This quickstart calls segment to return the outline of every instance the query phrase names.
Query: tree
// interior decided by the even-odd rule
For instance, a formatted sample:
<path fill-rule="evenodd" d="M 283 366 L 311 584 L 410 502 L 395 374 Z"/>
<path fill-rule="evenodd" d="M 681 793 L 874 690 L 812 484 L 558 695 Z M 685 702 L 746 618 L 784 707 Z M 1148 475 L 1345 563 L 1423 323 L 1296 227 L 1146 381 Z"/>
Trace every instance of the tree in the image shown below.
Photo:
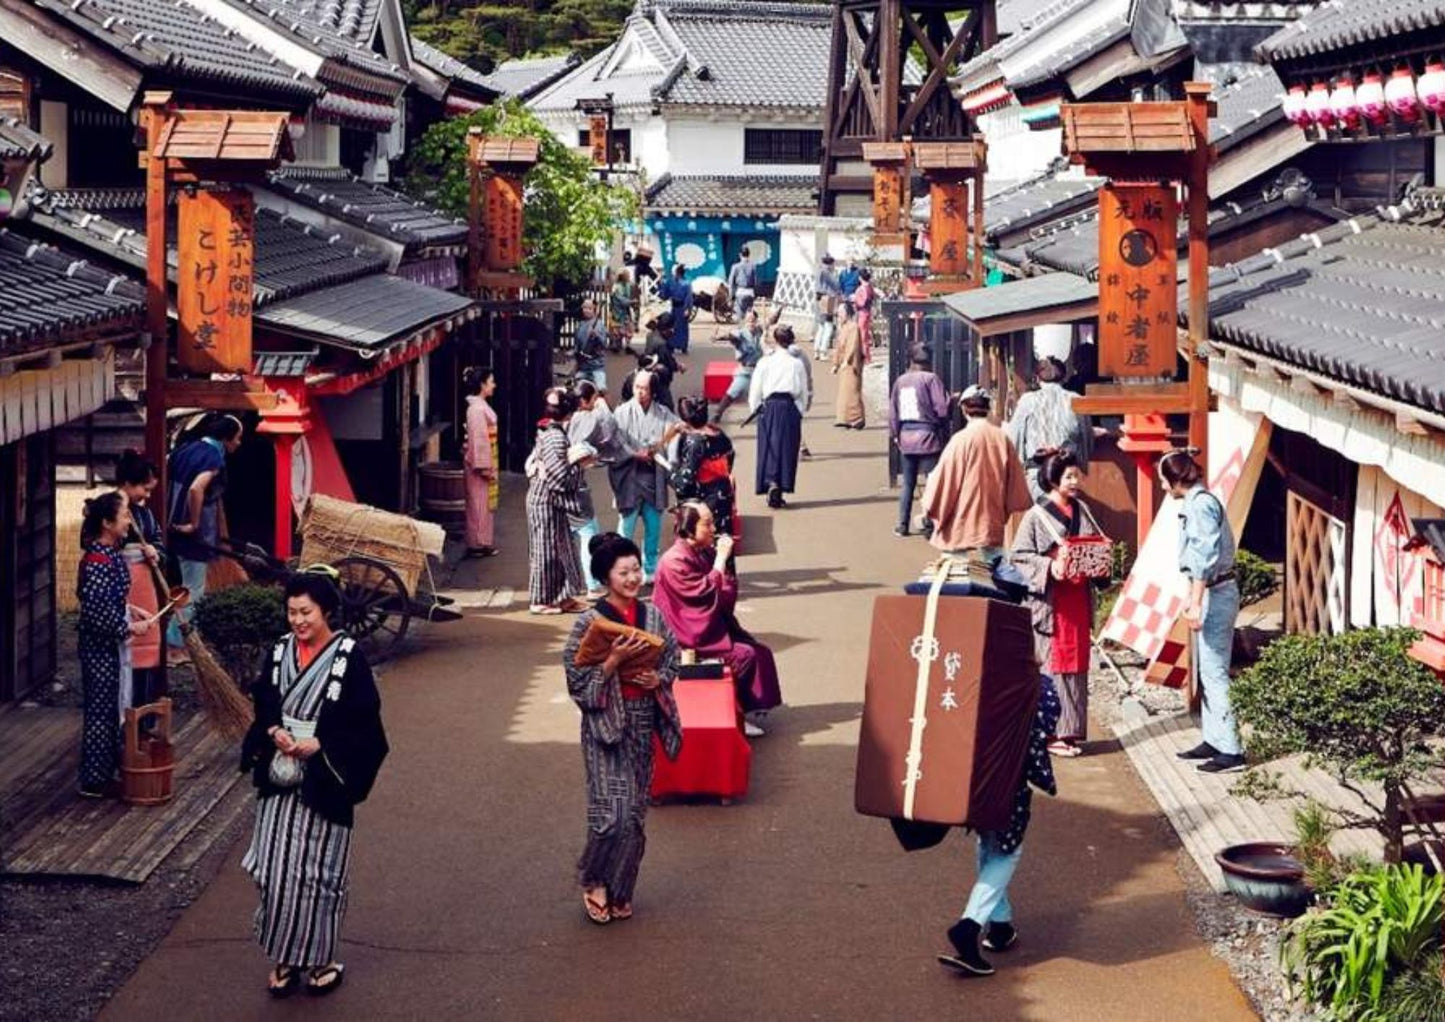
<path fill-rule="evenodd" d="M 470 189 L 466 160 L 466 139 L 469 128 L 477 127 L 490 135 L 537 138 L 540 142 L 539 161 L 528 175 L 524 197 L 524 269 L 543 289 L 553 293 L 582 285 L 590 278 L 599 247 L 605 249 L 624 222 L 637 216 L 637 198 L 629 188 L 598 181 L 586 159 L 567 147 L 531 112 L 513 99 L 477 111 L 465 118 L 449 118 L 430 127 L 411 154 L 407 180 L 409 190 L 453 215 L 467 217 Z"/>
<path fill-rule="evenodd" d="M 1403 848 L 1403 787 L 1444 764 L 1445 755 L 1426 741 L 1445 732 L 1445 687 L 1430 669 L 1410 656 L 1409 650 L 1420 634 L 1409 629 L 1363 629 L 1334 636 L 1289 635 L 1266 646 L 1258 662 L 1232 682 L 1230 697 L 1238 720 L 1246 727 L 1250 758 L 1263 762 L 1291 754 L 1305 754 L 1307 766 L 1319 765 L 1362 802 L 1368 811 L 1334 810 L 1346 825 L 1373 827 L 1385 838 L 1386 862 L 1399 862 Z M 1255 773 L 1240 789 L 1253 795 L 1300 794 L 1282 789 L 1277 776 Z"/>

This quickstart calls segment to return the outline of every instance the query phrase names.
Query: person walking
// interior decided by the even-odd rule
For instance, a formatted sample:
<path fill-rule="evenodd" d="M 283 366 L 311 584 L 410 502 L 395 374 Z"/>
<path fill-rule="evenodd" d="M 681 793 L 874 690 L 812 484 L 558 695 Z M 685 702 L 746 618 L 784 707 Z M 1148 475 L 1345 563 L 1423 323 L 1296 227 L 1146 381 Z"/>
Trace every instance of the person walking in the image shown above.
<path fill-rule="evenodd" d="M 629 271 L 624 268 L 618 271 L 609 295 L 610 324 L 608 334 L 612 350 L 620 351 L 629 344 L 634 333 L 636 293 Z"/>
<path fill-rule="evenodd" d="M 579 406 L 568 424 L 569 460 L 580 445 L 595 452 L 596 461 L 608 467 L 629 456 L 618 440 L 616 423 L 611 410 L 591 381 L 581 381 L 576 388 Z M 601 531 L 586 469 L 580 471 L 579 504 L 583 510 L 592 512 L 585 521 L 573 522 L 572 530 L 578 549 L 578 555 L 588 584 L 587 599 L 591 601 L 601 598 L 603 587 L 600 580 L 593 578 L 588 567 L 591 558 L 587 555 L 590 539 Z"/>
<path fill-rule="evenodd" d="M 569 694 L 581 712 L 581 743 L 587 790 L 586 841 L 577 866 L 584 911 L 591 922 L 600 925 L 632 918 L 636 883 L 646 846 L 645 828 L 653 769 L 654 734 L 670 760 L 681 750 L 682 731 L 672 687 L 677 673 L 677 642 L 659 610 L 639 597 L 644 577 L 637 546 L 627 538 L 606 532 L 590 541 L 590 572 L 605 583 L 606 595 L 577 619 L 561 657 Z M 598 619 L 639 629 L 662 641 L 656 667 L 624 674 L 625 661 L 648 645 L 642 638 L 625 634 L 614 640 L 604 661 L 592 666 L 579 666 L 578 653 L 593 623 Z"/>
<path fill-rule="evenodd" d="M 329 995 L 343 983 L 345 966 L 337 957 L 340 930 L 349 896 L 352 837 L 356 806 L 367 799 L 389 749 L 382 721 L 379 692 L 363 650 L 352 637 L 330 628 L 341 602 L 335 569 L 320 565 L 294 574 L 285 585 L 286 616 L 291 631 L 274 646 L 266 674 L 251 687 L 255 719 L 242 744 L 241 770 L 250 772 L 258 795 L 252 837 L 241 864 L 257 886 L 260 901 L 254 918 L 256 939 L 274 964 L 267 982 L 268 993 L 281 999 L 303 987 L 312 995 Z"/>
<path fill-rule="evenodd" d="M 1088 726 L 1088 687 L 1094 600 L 1091 580 L 1068 575 L 1066 537 L 1103 536 L 1088 505 L 1080 497 L 1083 474 L 1073 453 L 1065 451 L 1050 456 L 1040 472 L 1048 491 L 1023 519 L 1014 538 L 1010 560 L 1027 582 L 1039 668 L 1053 678 L 1061 704 L 1061 717 L 1048 745 L 1050 754 L 1066 757 L 1081 756 Z"/>
<path fill-rule="evenodd" d="M 837 344 L 832 361 L 832 372 L 839 377 L 835 413 L 835 426 L 859 430 L 865 428 L 866 420 L 862 389 L 862 379 L 865 362 L 861 339 L 852 304 L 841 300 L 836 316 L 837 326 Z"/>
<path fill-rule="evenodd" d="M 801 360 L 788 353 L 795 341 L 792 328 L 783 324 L 774 329 L 775 349 L 759 361 L 750 384 L 749 399 L 750 410 L 758 416 L 755 493 L 768 495 L 768 507 L 776 509 L 787 507 L 782 494 L 794 492 L 801 441 L 801 422 L 807 406 L 808 392 L 805 370 Z"/>
<path fill-rule="evenodd" d="M 815 308 L 814 358 L 821 361 L 830 353 L 834 327 L 834 318 L 841 296 L 841 289 L 835 269 L 835 259 L 829 254 L 824 254 L 814 282 Z"/>
<path fill-rule="evenodd" d="M 988 420 L 992 395 L 983 388 L 973 384 L 964 391 L 960 401 L 966 426 L 951 438 L 929 476 L 923 499 L 923 514 L 933 524 L 929 542 L 942 551 L 957 554 L 972 554 L 991 562 L 1002 556 L 1006 525 L 1013 514 L 1029 510 L 1032 505 L 1022 464 L 1005 430 Z"/>
<path fill-rule="evenodd" d="M 857 321 L 863 345 L 863 356 L 865 364 L 871 362 L 873 346 L 872 319 L 877 293 L 871 282 L 871 271 L 865 266 L 859 270 L 859 281 L 851 296 L 851 300 L 856 310 Z"/>
<path fill-rule="evenodd" d="M 226 458 L 238 450 L 242 442 L 243 424 L 233 415 L 213 414 L 203 420 L 199 437 L 182 443 L 170 456 L 168 467 L 169 488 L 167 518 L 171 537 L 170 548 L 177 560 L 182 584 L 190 591 L 188 606 L 174 610 L 167 632 L 168 658 L 172 664 L 187 663 L 180 623 L 190 621 L 196 605 L 205 594 L 208 568 L 222 542 L 220 531 L 221 502 L 226 486 Z"/>
<path fill-rule="evenodd" d="M 1180 511 L 1179 565 L 1190 586 L 1183 617 L 1190 631 L 1202 697 L 1202 740 L 1198 746 L 1178 754 L 1181 759 L 1201 761 L 1197 769 L 1208 774 L 1242 769 L 1246 763 L 1230 699 L 1230 668 L 1234 630 L 1240 604 L 1239 590 L 1235 575 L 1236 542 L 1223 503 L 1203 485 L 1203 470 L 1193 456 L 1194 450 L 1182 449 L 1169 452 L 1160 459 L 1158 470 L 1161 482 L 1170 496 L 1183 501 Z"/>
<path fill-rule="evenodd" d="M 841 298 L 846 301 L 851 301 L 857 288 L 861 281 L 861 272 L 857 264 L 856 259 L 850 258 L 845 269 L 839 273 L 838 278 Z"/>
<path fill-rule="evenodd" d="M 654 398 L 653 376 L 640 371 L 634 379 L 632 398 L 618 407 L 614 414 L 618 439 L 624 454 L 609 466 L 609 479 L 620 518 L 617 532 L 632 540 L 639 518 L 643 525 L 643 566 L 645 578 L 650 581 L 655 573 L 660 553 L 663 510 L 668 507 L 668 475 L 676 456 L 674 441 L 682 426 L 673 411 Z"/>
<path fill-rule="evenodd" d="M 654 399 L 670 410 L 676 409 L 671 385 L 678 375 L 686 372 L 687 365 L 677 358 L 675 347 L 675 335 L 678 328 L 678 319 L 672 312 L 664 312 L 649 324 L 649 330 L 640 364 L 641 368 L 653 374 L 652 394 Z M 632 394 L 622 394 L 623 401 L 631 399 Z M 686 324 L 685 318 L 681 321 L 685 330 Z"/>
<path fill-rule="evenodd" d="M 895 536 L 909 536 L 916 485 L 919 479 L 928 476 L 936 464 L 949 430 L 949 413 L 948 400 L 943 381 L 932 370 L 932 351 L 926 344 L 916 344 L 909 350 L 910 368 L 894 382 L 889 399 L 889 435 L 900 454 L 902 476 Z M 930 531 L 929 516 L 925 514 L 925 533 Z"/>
<path fill-rule="evenodd" d="M 762 331 L 757 310 L 750 307 L 744 316 L 737 330 L 727 336 L 738 358 L 738 366 L 726 392 L 712 418 L 714 424 L 720 423 L 724 414 L 733 403 L 746 398 L 754 369 L 762 356 Z"/>
<path fill-rule="evenodd" d="M 470 367 L 463 371 L 462 379 L 467 405 L 463 443 L 463 458 L 465 473 L 465 523 L 466 557 L 490 557 L 499 553 L 494 544 L 495 513 L 499 502 L 498 418 L 489 401 L 496 389 L 495 375 L 490 368 Z"/>
<path fill-rule="evenodd" d="M 595 302 L 590 297 L 584 299 L 581 306 L 581 317 L 574 336 L 574 357 L 576 364 L 576 378 L 590 380 L 603 392 L 607 392 L 606 367 L 606 353 L 608 342 L 607 328 L 598 314 Z"/>
<path fill-rule="evenodd" d="M 658 296 L 669 301 L 673 332 L 668 339 L 668 345 L 672 351 L 683 354 L 688 352 L 690 331 L 689 316 L 693 307 L 693 296 L 691 283 L 686 279 L 686 267 L 679 263 L 674 266 L 672 276 L 659 285 Z"/>
<path fill-rule="evenodd" d="M 752 310 L 756 295 L 756 266 L 751 262 L 749 246 L 743 245 L 738 259 L 729 270 L 727 281 L 728 290 L 733 296 L 736 312 L 739 320 L 745 319 Z"/>
<path fill-rule="evenodd" d="M 1065 450 L 1073 452 L 1081 471 L 1086 472 L 1092 454 L 1093 426 L 1089 416 L 1075 413 L 1072 407 L 1073 394 L 1062 386 L 1068 372 L 1065 363 L 1055 357 L 1042 359 L 1036 371 L 1037 389 L 1020 396 L 1008 427 L 1009 435 L 1028 469 L 1028 482 L 1031 494 L 1036 500 L 1044 495 L 1046 487 L 1040 478 L 1040 468 L 1052 454 Z"/>
<path fill-rule="evenodd" d="M 125 648 L 133 636 L 143 635 L 146 625 L 129 620 L 128 600 L 131 584 L 130 571 L 121 551 L 132 528 L 132 519 L 125 495 L 113 490 L 85 501 L 81 533 L 82 554 L 78 571 L 77 596 L 80 606 L 77 647 L 84 696 L 78 793 L 85 798 L 117 797 L 116 773 L 120 756 L 121 685 L 122 665 L 127 660 Z"/>
<path fill-rule="evenodd" d="M 574 392 L 555 386 L 544 393 L 544 417 L 539 421 L 532 454 L 528 457 L 527 474 L 530 480 L 526 501 L 528 528 L 530 613 L 546 615 L 580 611 L 585 606 L 578 598 L 585 590 L 577 548 L 574 544 L 571 519 L 582 512 L 577 493 L 581 484 L 580 470 L 568 460 L 568 423 L 578 406 Z"/>
<path fill-rule="evenodd" d="M 678 501 L 694 500 L 703 502 L 709 509 L 719 532 L 731 536 L 734 532 L 735 498 L 732 475 L 735 453 L 729 438 L 715 424 L 708 421 L 706 400 L 701 397 L 686 397 L 680 400 L 682 431 L 678 437 L 677 459 L 669 478 Z"/>

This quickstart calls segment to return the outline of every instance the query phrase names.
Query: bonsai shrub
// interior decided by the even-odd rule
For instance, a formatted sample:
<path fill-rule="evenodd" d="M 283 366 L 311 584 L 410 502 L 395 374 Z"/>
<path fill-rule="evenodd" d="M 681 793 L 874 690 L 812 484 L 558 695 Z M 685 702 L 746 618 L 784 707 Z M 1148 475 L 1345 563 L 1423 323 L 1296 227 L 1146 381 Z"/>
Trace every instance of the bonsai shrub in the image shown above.
<path fill-rule="evenodd" d="M 1364 810 L 1333 810 L 1343 825 L 1373 827 L 1384 837 L 1387 862 L 1399 862 L 1403 848 L 1402 786 L 1443 765 L 1445 756 L 1425 741 L 1445 731 L 1445 688 L 1429 669 L 1407 654 L 1419 633 L 1402 629 L 1362 629 L 1335 636 L 1287 635 L 1267 645 L 1257 663 L 1237 677 L 1230 690 L 1236 716 L 1245 729 L 1249 757 L 1258 763 L 1293 754 L 1306 754 L 1306 765 L 1323 767 L 1360 800 Z M 1250 795 L 1297 795 L 1268 775 L 1245 779 L 1241 790 Z M 1366 785 L 1379 785 L 1380 796 Z"/>
<path fill-rule="evenodd" d="M 1279 583 L 1274 567 L 1262 558 L 1246 550 L 1239 550 L 1236 555 L 1235 567 L 1236 579 L 1240 594 L 1241 607 L 1261 601 L 1277 590 Z"/>
<path fill-rule="evenodd" d="M 194 622 L 201 635 L 237 683 L 245 690 L 256 677 L 263 657 L 288 629 L 283 593 L 279 587 L 246 582 L 207 594 L 197 603 Z"/>

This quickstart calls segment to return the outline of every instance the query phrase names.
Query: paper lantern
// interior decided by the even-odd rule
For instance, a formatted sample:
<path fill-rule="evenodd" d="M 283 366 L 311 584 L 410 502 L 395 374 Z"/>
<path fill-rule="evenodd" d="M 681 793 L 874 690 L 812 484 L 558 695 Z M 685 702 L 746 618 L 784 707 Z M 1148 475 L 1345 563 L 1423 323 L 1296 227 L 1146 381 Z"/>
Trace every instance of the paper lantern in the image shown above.
<path fill-rule="evenodd" d="M 1337 123 L 1345 129 L 1354 129 L 1360 124 L 1360 112 L 1352 79 L 1346 75 L 1335 85 L 1330 97 L 1331 111 Z"/>
<path fill-rule="evenodd" d="M 1421 75 L 1416 84 L 1418 98 L 1425 108 L 1436 114 L 1441 114 L 1445 109 L 1445 63 L 1433 61 L 1426 65 L 1425 73 Z"/>
<path fill-rule="evenodd" d="M 1385 101 L 1391 112 L 1398 118 L 1408 123 L 1413 123 L 1419 119 L 1420 109 L 1413 76 L 1408 68 L 1399 68 L 1394 73 L 1384 87 Z"/>
<path fill-rule="evenodd" d="M 1386 105 L 1384 89 L 1380 74 L 1372 72 L 1364 75 L 1362 81 L 1355 89 L 1356 102 L 1363 117 L 1370 123 L 1377 126 L 1384 124 L 1388 117 L 1388 109 Z"/>
<path fill-rule="evenodd" d="M 1302 127 L 1306 126 L 1310 123 L 1306 110 L 1306 94 L 1303 86 L 1295 86 L 1290 88 L 1283 98 L 1282 108 L 1285 116 L 1291 122 Z"/>
<path fill-rule="evenodd" d="M 1306 98 L 1306 112 L 1309 122 L 1328 128 L 1334 123 L 1334 117 L 1330 107 L 1330 99 L 1328 87 L 1324 82 L 1313 84 Z"/>

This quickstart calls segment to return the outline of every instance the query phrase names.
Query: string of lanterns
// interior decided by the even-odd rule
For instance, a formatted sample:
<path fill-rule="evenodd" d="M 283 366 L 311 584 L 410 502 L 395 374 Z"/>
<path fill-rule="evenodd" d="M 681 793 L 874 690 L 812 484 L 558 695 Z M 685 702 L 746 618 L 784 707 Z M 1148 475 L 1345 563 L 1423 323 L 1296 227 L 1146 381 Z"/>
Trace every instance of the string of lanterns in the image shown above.
<path fill-rule="evenodd" d="M 1366 72 L 1357 83 L 1351 74 L 1342 74 L 1331 84 L 1316 81 L 1307 90 L 1303 84 L 1292 85 L 1283 98 L 1283 113 L 1289 121 L 1304 129 L 1316 127 L 1326 130 L 1355 131 L 1363 126 L 1382 127 L 1392 119 L 1405 127 L 1420 123 L 1425 111 L 1437 115 L 1445 114 L 1445 64 L 1435 58 L 1426 64 L 1425 71 L 1417 77 L 1409 67 L 1399 66 L 1387 79 L 1378 71 Z"/>

